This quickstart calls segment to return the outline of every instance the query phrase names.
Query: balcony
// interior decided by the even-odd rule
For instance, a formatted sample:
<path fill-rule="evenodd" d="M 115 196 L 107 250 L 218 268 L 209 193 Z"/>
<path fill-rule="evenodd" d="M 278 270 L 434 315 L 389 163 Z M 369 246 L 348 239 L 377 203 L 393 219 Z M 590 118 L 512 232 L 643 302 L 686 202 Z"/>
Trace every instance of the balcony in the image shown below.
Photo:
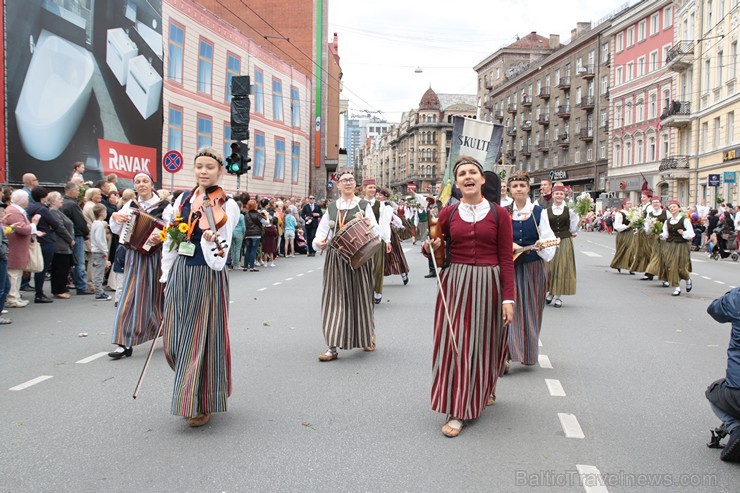
<path fill-rule="evenodd" d="M 670 106 L 665 109 L 661 115 L 661 126 L 666 127 L 682 128 L 690 125 L 691 123 L 690 119 L 691 109 L 690 101 L 674 101 L 671 102 Z"/>
<path fill-rule="evenodd" d="M 517 112 L 517 104 L 513 103 L 511 104 L 509 104 L 507 108 L 507 112 L 511 114 L 516 114 Z"/>
<path fill-rule="evenodd" d="M 585 96 L 587 97 L 582 97 L 580 101 L 576 105 L 576 107 L 586 111 L 590 111 L 594 109 L 595 103 L 595 98 L 592 96 Z"/>
<path fill-rule="evenodd" d="M 557 107 L 556 115 L 562 119 L 569 119 L 570 117 L 570 105 L 562 105 Z"/>
<path fill-rule="evenodd" d="M 502 110 L 496 110 L 494 113 L 494 118 L 500 121 L 503 120 L 504 116 L 504 111 Z"/>
<path fill-rule="evenodd" d="M 490 80 L 486 80 L 485 84 L 485 88 L 488 90 L 494 89 L 493 88 L 493 82 Z"/>
<path fill-rule="evenodd" d="M 515 158 L 515 151 L 513 150 L 507 150 L 505 154 L 506 159 L 513 161 Z"/>
<path fill-rule="evenodd" d="M 529 132 L 532 130 L 532 124 L 531 120 L 526 120 L 521 123 L 520 128 L 522 131 Z"/>
<path fill-rule="evenodd" d="M 549 114 L 541 114 L 538 118 L 537 122 L 541 125 L 544 126 L 549 126 L 550 122 L 550 118 Z"/>
<path fill-rule="evenodd" d="M 611 61 L 611 57 L 610 54 L 607 54 L 604 58 L 601 63 L 606 66 L 610 66 Z"/>
<path fill-rule="evenodd" d="M 512 126 L 508 127 L 507 126 L 506 131 L 507 135 L 511 136 L 515 136 L 516 134 L 516 127 Z"/>
<path fill-rule="evenodd" d="M 550 97 L 550 88 L 548 87 L 541 87 L 537 96 L 544 100 L 548 100 Z"/>
<path fill-rule="evenodd" d="M 532 102 L 530 98 L 528 97 L 527 97 L 522 100 L 521 105 L 524 107 L 529 108 L 532 106 Z"/>
<path fill-rule="evenodd" d="M 609 130 L 609 126 L 608 122 L 605 122 L 601 124 L 600 127 L 604 132 L 608 132 Z"/>
<path fill-rule="evenodd" d="M 581 67 L 578 71 L 578 73 L 582 78 L 586 80 L 590 80 L 594 78 L 595 76 L 595 69 L 594 65 L 590 64 L 592 65 L 585 65 Z"/>
<path fill-rule="evenodd" d="M 520 152 L 523 156 L 527 157 L 531 156 L 531 151 L 529 146 L 527 145 L 526 145 L 521 148 Z"/>
<path fill-rule="evenodd" d="M 558 83 L 557 84 L 557 88 L 563 90 L 569 90 L 571 85 L 570 76 L 565 76 L 567 77 L 561 77 Z"/>
<path fill-rule="evenodd" d="M 666 59 L 666 67 L 670 70 L 678 72 L 685 70 L 692 65 L 694 57 L 694 47 L 695 45 L 694 41 L 680 41 L 669 50 Z"/>
<path fill-rule="evenodd" d="M 557 139 L 553 141 L 553 145 L 557 146 L 561 148 L 566 149 L 568 148 L 570 144 L 569 139 L 567 134 L 562 134 L 564 135 L 560 135 Z"/>
<path fill-rule="evenodd" d="M 659 172 L 664 178 L 675 179 L 689 179 L 689 157 L 684 155 L 678 155 L 676 156 L 672 156 L 662 159 L 659 168 Z"/>
<path fill-rule="evenodd" d="M 548 153 L 550 149 L 550 143 L 546 141 L 542 141 L 537 144 L 537 146 L 538 150 L 542 153 Z"/>
<path fill-rule="evenodd" d="M 487 101 L 485 101 L 483 107 L 484 105 L 484 108 L 491 110 L 493 109 L 493 102 L 489 100 Z"/>
<path fill-rule="evenodd" d="M 582 128 L 579 133 L 579 139 L 582 141 L 593 141 L 593 128 Z"/>

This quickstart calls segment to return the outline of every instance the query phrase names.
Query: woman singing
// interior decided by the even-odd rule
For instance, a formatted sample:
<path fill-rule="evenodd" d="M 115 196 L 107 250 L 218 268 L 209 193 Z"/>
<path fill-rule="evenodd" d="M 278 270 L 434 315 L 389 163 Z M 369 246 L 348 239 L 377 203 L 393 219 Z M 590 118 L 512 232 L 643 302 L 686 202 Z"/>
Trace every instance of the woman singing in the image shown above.
<path fill-rule="evenodd" d="M 230 245 L 233 231 L 238 222 L 240 212 L 235 200 L 227 199 L 221 205 L 222 216 L 217 208 L 212 208 L 217 224 L 220 218 L 224 223 L 216 229 L 199 218 L 206 216 L 204 201 L 207 192 L 215 201 L 219 191 L 226 198 L 218 184 L 224 171 L 222 158 L 212 148 L 201 148 L 196 155 L 194 170 L 198 185 L 194 189 L 179 196 L 174 205 L 175 217 L 180 217 L 187 226 L 187 238 L 170 251 L 171 237 L 167 239 L 163 248 L 162 275 L 161 282 L 166 282 L 164 308 L 163 339 L 166 358 L 175 374 L 171 414 L 187 417 L 189 426 L 194 427 L 205 425 L 213 412 L 226 412 L 227 399 L 231 392 L 230 352 L 228 329 L 229 289 L 227 274 L 224 268 L 229 252 L 217 250 L 217 241 L 224 245 Z"/>
<path fill-rule="evenodd" d="M 116 360 L 132 355 L 133 346 L 154 339 L 157 335 L 162 318 L 163 288 L 157 281 L 161 266 L 161 250 L 157 249 L 152 254 L 144 254 L 135 249 L 127 249 L 124 270 L 125 274 L 120 301 L 117 307 L 113 331 L 112 343 L 119 346 L 107 355 Z M 134 176 L 134 185 L 137 195 L 137 199 L 128 201 L 119 212 L 111 214 L 110 229 L 113 234 L 120 235 L 124 226 L 129 220 L 133 210 L 137 209 L 155 217 L 161 218 L 164 211 L 169 204 L 159 199 L 154 190 L 153 177 L 141 171 Z M 151 241 L 158 243 L 160 238 L 154 236 Z"/>
<path fill-rule="evenodd" d="M 503 208 L 484 199 L 481 189 L 485 180 L 482 167 L 474 158 L 463 156 L 454 164 L 455 183 L 462 193 L 461 203 L 443 208 L 439 215 L 437 228 L 444 234 L 449 247 L 449 267 L 443 268 L 440 274 L 441 290 L 438 294 L 435 311 L 433 365 L 432 410 L 449 415 L 441 433 L 449 437 L 457 437 L 467 421 L 479 417 L 494 393 L 498 375 L 503 363 L 506 341 L 506 326 L 512 321 L 514 312 L 514 277 L 511 245 L 512 241 L 511 221 Z M 440 238 L 432 240 L 433 249 L 441 248 Z M 443 295 L 449 308 L 449 321 L 445 313 Z M 429 244 L 425 241 L 424 248 L 425 255 L 429 255 Z"/>
<path fill-rule="evenodd" d="M 538 344 L 547 289 L 547 267 L 545 263 L 551 261 L 555 254 L 556 247 L 540 248 L 540 240 L 554 240 L 554 234 L 549 224 L 548 215 L 540 205 L 532 203 L 529 196 L 530 190 L 530 179 L 527 173 L 519 171 L 509 176 L 508 185 L 513 201 L 507 209 L 511 215 L 513 231 L 514 250 L 524 247 L 534 247 L 520 254 L 515 260 L 514 266 L 515 274 L 516 303 L 514 317 L 509 329 L 508 348 L 509 356 L 504 370 L 508 372 L 509 360 L 518 361 L 530 367 L 538 362 Z"/>

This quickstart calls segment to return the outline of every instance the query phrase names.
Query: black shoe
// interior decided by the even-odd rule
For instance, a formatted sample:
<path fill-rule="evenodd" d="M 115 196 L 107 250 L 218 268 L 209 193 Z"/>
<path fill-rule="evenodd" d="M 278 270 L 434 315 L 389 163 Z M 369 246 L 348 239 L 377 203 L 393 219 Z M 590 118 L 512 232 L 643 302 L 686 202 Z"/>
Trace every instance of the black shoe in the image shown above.
<path fill-rule="evenodd" d="M 649 275 L 645 274 L 642 278 L 640 278 L 641 281 L 652 280 L 653 280 L 654 275 Z"/>
<path fill-rule="evenodd" d="M 736 426 L 730 434 L 729 439 L 723 449 L 720 456 L 721 460 L 728 462 L 740 462 L 740 426 Z"/>
<path fill-rule="evenodd" d="M 44 295 L 45 296 L 37 297 L 35 298 L 34 302 L 37 303 L 53 303 L 53 300 L 49 298 Z"/>
<path fill-rule="evenodd" d="M 635 275 L 635 272 L 633 271 L 629 271 L 629 275 Z"/>
<path fill-rule="evenodd" d="M 436 278 L 437 276 L 435 272 L 429 272 L 428 274 L 423 277 L 427 278 Z"/>
<path fill-rule="evenodd" d="M 118 349 L 108 353 L 108 356 L 115 360 L 120 359 L 124 357 L 128 357 L 132 356 L 133 351 L 131 347 L 126 348 L 120 345 Z"/>
<path fill-rule="evenodd" d="M 401 274 L 401 275 L 403 282 L 404 285 L 407 285 L 409 281 L 408 274 L 406 273 Z"/>
<path fill-rule="evenodd" d="M 724 447 L 720 443 L 728 433 L 726 430 L 723 422 L 720 426 L 710 431 L 711 435 L 710 442 L 707 443 L 707 447 L 711 448 L 720 449 Z"/>
<path fill-rule="evenodd" d="M 621 268 L 617 268 L 616 270 L 620 273 L 621 273 Z"/>
<path fill-rule="evenodd" d="M 20 291 L 25 292 L 35 292 L 35 287 L 29 285 L 29 286 L 24 287 L 20 288 Z"/>

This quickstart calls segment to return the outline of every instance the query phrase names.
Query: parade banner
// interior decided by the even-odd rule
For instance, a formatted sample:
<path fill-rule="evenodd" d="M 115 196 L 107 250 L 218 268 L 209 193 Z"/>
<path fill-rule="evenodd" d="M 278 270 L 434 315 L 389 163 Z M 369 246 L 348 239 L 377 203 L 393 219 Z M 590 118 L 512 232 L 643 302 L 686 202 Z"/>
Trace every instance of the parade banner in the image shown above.
<path fill-rule="evenodd" d="M 453 180 L 452 168 L 460 156 L 471 156 L 478 160 L 483 166 L 484 171 L 491 171 L 498 172 L 505 167 L 498 163 L 500 162 L 504 127 L 499 124 L 459 117 L 453 117 L 453 128 L 452 141 L 449 158 L 442 182 L 442 187 L 438 199 L 445 206 L 451 197 Z"/>

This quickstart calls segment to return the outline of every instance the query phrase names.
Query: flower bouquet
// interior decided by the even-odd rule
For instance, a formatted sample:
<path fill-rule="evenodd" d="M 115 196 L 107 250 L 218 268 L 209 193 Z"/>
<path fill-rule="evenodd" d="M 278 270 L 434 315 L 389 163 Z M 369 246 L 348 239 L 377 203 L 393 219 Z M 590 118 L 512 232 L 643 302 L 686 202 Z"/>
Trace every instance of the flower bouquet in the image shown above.
<path fill-rule="evenodd" d="M 160 240 L 164 243 L 169 238 L 171 241 L 169 251 L 172 251 L 179 247 L 180 243 L 186 240 L 189 227 L 187 223 L 185 223 L 182 217 L 176 215 L 170 223 L 166 225 L 164 229 L 160 233 Z"/>
<path fill-rule="evenodd" d="M 648 236 L 652 238 L 661 234 L 663 227 L 663 223 L 655 218 L 654 216 L 648 215 L 645 220 L 644 230 Z"/>
<path fill-rule="evenodd" d="M 590 211 L 594 204 L 593 198 L 591 197 L 589 193 L 584 191 L 577 198 L 574 205 L 573 209 L 579 216 L 583 217 Z"/>
<path fill-rule="evenodd" d="M 630 226 L 634 229 L 635 233 L 645 227 L 645 218 L 641 207 L 632 207 L 628 212 L 627 217 L 630 222 Z"/>

